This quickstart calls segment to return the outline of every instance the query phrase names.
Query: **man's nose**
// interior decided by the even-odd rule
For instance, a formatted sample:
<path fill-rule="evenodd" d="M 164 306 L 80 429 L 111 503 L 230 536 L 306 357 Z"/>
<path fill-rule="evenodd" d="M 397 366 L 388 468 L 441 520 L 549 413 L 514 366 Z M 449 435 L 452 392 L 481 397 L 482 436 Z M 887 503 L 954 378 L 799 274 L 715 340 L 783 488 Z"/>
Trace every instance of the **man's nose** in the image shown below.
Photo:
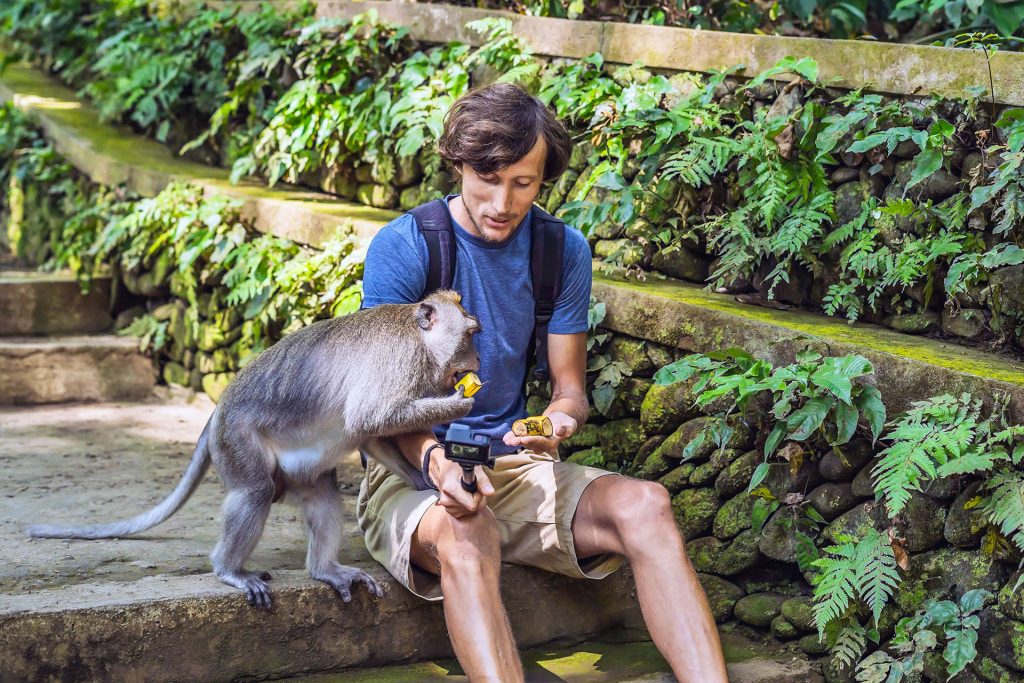
<path fill-rule="evenodd" d="M 503 186 L 497 189 L 497 194 L 495 198 L 495 208 L 503 217 L 511 212 L 512 204 L 512 195 L 511 188 Z"/>

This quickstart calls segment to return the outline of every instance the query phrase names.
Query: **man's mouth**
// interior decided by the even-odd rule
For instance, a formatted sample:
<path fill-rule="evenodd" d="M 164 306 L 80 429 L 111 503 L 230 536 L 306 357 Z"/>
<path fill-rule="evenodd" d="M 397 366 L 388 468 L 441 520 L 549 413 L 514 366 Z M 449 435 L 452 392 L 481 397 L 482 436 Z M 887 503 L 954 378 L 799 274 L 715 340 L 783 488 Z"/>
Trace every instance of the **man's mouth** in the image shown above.
<path fill-rule="evenodd" d="M 512 217 L 505 219 L 496 218 L 488 216 L 485 216 L 484 219 L 488 226 L 494 228 L 501 228 L 506 227 L 513 221 Z"/>

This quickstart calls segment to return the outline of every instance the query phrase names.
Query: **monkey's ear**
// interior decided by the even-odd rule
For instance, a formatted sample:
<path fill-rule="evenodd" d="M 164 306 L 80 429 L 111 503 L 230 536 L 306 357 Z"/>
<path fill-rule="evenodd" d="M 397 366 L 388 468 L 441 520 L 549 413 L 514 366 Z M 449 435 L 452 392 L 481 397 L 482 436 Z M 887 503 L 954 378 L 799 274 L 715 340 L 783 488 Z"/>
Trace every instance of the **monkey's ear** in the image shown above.
<path fill-rule="evenodd" d="M 417 323 L 422 330 L 430 330 L 436 319 L 436 311 L 434 306 L 425 302 L 420 302 L 416 310 L 415 316 Z"/>

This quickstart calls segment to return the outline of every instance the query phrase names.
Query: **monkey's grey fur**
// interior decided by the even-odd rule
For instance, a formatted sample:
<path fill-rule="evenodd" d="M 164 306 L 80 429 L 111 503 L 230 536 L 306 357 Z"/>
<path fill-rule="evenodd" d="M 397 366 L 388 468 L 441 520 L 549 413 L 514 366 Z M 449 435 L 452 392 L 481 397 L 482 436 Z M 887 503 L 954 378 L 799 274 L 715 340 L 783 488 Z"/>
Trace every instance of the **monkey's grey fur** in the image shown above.
<path fill-rule="evenodd" d="M 351 598 L 352 582 L 362 582 L 376 596 L 383 592 L 369 574 L 337 563 L 341 540 L 340 507 L 333 472 L 344 457 L 368 440 L 424 429 L 464 417 L 474 402 L 452 388 L 458 373 L 479 369 L 479 358 L 471 341 L 480 324 L 461 307 L 458 293 L 446 291 L 435 293 L 419 304 L 383 305 L 340 318 L 320 321 L 285 337 L 246 366 L 229 386 L 205 427 L 184 476 L 172 493 L 156 507 L 131 519 L 110 524 L 76 527 L 39 525 L 28 528 L 29 536 L 52 538 L 117 538 L 142 532 L 166 520 L 188 500 L 212 462 L 226 489 L 222 535 L 210 558 L 219 580 L 246 592 L 250 604 L 266 608 L 271 604 L 266 572 L 245 570 L 244 565 L 262 534 L 271 504 L 285 492 L 302 503 L 308 535 L 307 567 L 312 577 L 333 586 L 347 603 Z M 394 449 L 379 448 L 381 463 L 407 480 L 420 473 Z"/>

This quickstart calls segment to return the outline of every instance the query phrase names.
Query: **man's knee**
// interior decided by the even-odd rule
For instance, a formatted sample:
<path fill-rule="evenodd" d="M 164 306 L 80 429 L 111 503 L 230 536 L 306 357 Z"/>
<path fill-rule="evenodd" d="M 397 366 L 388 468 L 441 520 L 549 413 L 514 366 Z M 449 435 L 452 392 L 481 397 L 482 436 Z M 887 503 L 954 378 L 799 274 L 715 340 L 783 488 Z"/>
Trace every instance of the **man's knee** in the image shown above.
<path fill-rule="evenodd" d="M 422 524 L 418 534 L 421 547 L 432 559 L 433 568 L 439 573 L 446 571 L 477 571 L 486 566 L 497 566 L 500 562 L 500 545 L 496 519 L 492 511 L 485 507 L 475 514 L 457 518 L 438 507 L 431 509 L 437 511 L 427 525 Z"/>
<path fill-rule="evenodd" d="M 663 485 L 654 482 L 624 478 L 614 491 L 612 503 L 609 507 L 610 522 L 627 548 L 633 542 L 643 542 L 646 537 L 663 533 L 670 525 L 674 528 L 673 514 L 670 495 Z"/>

